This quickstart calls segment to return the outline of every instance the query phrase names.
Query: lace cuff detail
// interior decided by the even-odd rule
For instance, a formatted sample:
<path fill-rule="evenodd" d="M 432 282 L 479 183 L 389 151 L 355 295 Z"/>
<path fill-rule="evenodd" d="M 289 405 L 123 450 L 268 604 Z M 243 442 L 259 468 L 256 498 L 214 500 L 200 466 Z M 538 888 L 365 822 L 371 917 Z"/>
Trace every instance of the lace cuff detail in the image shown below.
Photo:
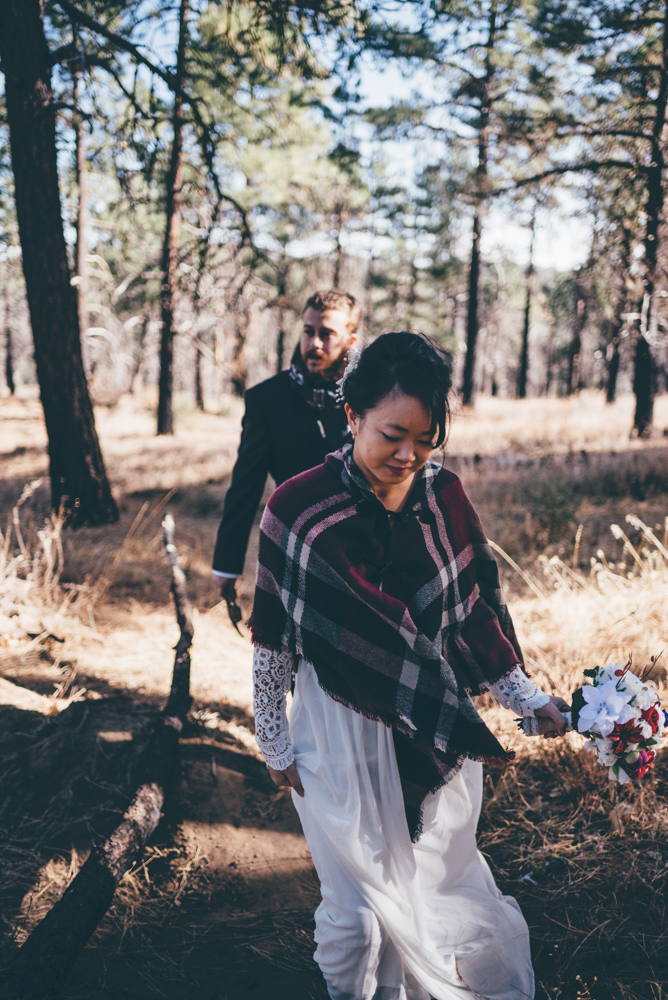
<path fill-rule="evenodd" d="M 286 698 L 290 687 L 293 670 L 293 662 L 290 652 L 278 652 L 256 645 L 254 649 L 253 664 L 253 673 L 255 732 L 256 741 L 267 765 L 276 770 L 285 770 L 294 760 L 294 755 L 289 735 L 286 708 Z"/>
<path fill-rule="evenodd" d="M 518 664 L 510 673 L 497 682 L 490 685 L 490 690 L 496 699 L 503 707 L 512 711 L 522 717 L 533 717 L 536 709 L 548 703 L 550 699 L 531 679 L 526 676 Z"/>

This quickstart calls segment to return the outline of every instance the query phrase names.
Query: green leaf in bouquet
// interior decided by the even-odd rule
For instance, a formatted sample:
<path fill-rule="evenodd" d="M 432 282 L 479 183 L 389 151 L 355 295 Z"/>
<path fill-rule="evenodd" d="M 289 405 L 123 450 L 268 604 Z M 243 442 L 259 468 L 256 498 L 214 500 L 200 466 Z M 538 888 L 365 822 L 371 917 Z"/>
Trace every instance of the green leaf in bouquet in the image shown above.
<path fill-rule="evenodd" d="M 595 678 L 600 667 L 596 667 L 594 668 L 588 668 L 583 671 L 584 675 L 588 677 Z"/>
<path fill-rule="evenodd" d="M 651 737 L 644 741 L 639 745 L 644 749 L 645 749 L 657 744 L 659 742 L 655 738 Z"/>
<path fill-rule="evenodd" d="M 578 724 L 579 712 L 585 704 L 584 696 L 583 695 L 581 687 L 573 693 L 572 700 L 572 726 L 577 732 Z"/>

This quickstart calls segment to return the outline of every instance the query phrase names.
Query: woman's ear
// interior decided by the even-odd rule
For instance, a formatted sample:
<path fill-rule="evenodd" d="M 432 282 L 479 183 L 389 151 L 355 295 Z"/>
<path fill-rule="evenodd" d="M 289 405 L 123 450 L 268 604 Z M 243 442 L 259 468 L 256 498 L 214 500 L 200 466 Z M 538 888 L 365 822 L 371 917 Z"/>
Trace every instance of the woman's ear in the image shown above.
<path fill-rule="evenodd" d="M 354 412 L 348 403 L 344 403 L 344 408 L 352 434 L 356 436 L 359 424 L 359 418 Z"/>

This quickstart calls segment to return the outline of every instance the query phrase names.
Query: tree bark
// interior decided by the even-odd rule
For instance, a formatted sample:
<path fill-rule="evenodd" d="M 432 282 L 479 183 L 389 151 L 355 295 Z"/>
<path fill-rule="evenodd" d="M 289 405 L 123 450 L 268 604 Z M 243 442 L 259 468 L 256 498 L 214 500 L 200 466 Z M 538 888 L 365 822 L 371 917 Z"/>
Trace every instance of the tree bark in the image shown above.
<path fill-rule="evenodd" d="M 530 235 L 529 258 L 526 273 L 526 293 L 522 342 L 517 387 L 517 396 L 521 399 L 526 399 L 529 363 L 529 343 L 530 323 L 531 303 L 533 287 L 534 267 L 533 259 L 537 204 L 536 200 L 532 214 L 530 228 Z"/>
<path fill-rule="evenodd" d="M 44 32 L 40 0 L 5 0 L 0 6 L 0 55 L 5 75 L 6 104 L 15 187 L 15 200 L 34 346 L 34 355 L 48 439 L 52 505 L 56 510 L 63 504 L 69 509 L 71 524 L 102 524 L 117 519 L 118 512 L 109 486 L 95 428 L 94 415 L 83 365 L 76 296 L 71 284 L 62 221 L 57 166 L 54 101 L 51 87 L 49 52 Z"/>
<path fill-rule="evenodd" d="M 163 282 L 161 294 L 161 317 L 162 323 L 160 351 L 159 395 L 157 417 L 157 435 L 173 434 L 173 355 L 175 334 L 174 313 L 178 289 L 178 278 L 177 274 L 180 231 L 180 211 L 183 176 L 182 154 L 185 117 L 183 94 L 186 70 L 189 0 L 180 0 L 179 33 L 176 71 L 174 82 L 173 136 L 170 166 L 167 177 L 166 222 L 162 259 Z"/>
<path fill-rule="evenodd" d="M 475 393 L 475 366 L 477 341 L 479 326 L 478 312 L 481 256 L 480 251 L 480 243 L 487 196 L 490 116 L 495 66 L 492 58 L 496 41 L 496 3 L 492 3 L 490 8 L 488 35 L 486 43 L 485 74 L 481 81 L 480 114 L 478 136 L 478 161 L 476 170 L 477 204 L 473 222 L 471 257 L 469 274 L 467 325 L 467 344 L 462 386 L 462 404 L 472 405 Z"/>

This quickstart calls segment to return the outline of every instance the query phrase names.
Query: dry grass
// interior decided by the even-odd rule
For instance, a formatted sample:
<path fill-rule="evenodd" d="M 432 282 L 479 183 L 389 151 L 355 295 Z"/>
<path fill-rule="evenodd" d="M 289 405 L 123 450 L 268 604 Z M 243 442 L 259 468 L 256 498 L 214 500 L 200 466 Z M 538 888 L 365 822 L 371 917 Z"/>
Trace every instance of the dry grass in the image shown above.
<path fill-rule="evenodd" d="M 606 405 L 602 394 L 592 389 L 566 399 L 544 398 L 513 400 L 479 396 L 473 409 L 461 409 L 455 413 L 448 450 L 455 454 L 488 456 L 533 457 L 548 454 L 562 454 L 583 449 L 602 452 L 630 448 L 641 450 L 646 446 L 645 442 L 629 439 L 633 420 L 634 398 L 631 394 L 621 395 L 613 405 Z M 659 438 L 668 428 L 668 394 L 657 398 L 655 408 L 655 433 Z"/>
<path fill-rule="evenodd" d="M 517 752 L 516 760 L 507 770 L 488 773 L 479 846 L 489 857 L 501 885 L 518 898 L 531 927 L 539 995 L 554 1000 L 579 996 L 596 1000 L 659 1000 L 663 995 L 668 959 L 665 901 L 668 885 L 668 803 L 668 765 L 663 751 L 653 773 L 641 785 L 623 790 L 607 781 L 607 772 L 583 748 L 583 739 L 573 733 L 557 744 L 526 740 L 513 727 L 513 721 L 499 707 L 489 707 L 486 720 Z M 668 638 L 668 554 L 665 543 L 631 513 L 630 524 L 644 541 L 637 549 L 627 541 L 625 559 L 614 565 L 601 554 L 586 575 L 557 557 L 541 559 L 531 583 L 543 594 L 513 601 L 512 610 L 530 670 L 544 689 L 566 695 L 582 684 L 584 669 L 598 664 L 625 661 L 631 652 L 639 668 L 664 649 Z M 655 679 L 667 704 L 666 672 L 659 661 Z"/>
<path fill-rule="evenodd" d="M 236 446 L 240 410 L 205 418 L 182 410 L 175 440 L 153 438 L 151 415 L 130 399 L 115 409 L 98 413 L 102 441 L 122 513 L 119 526 L 70 533 L 49 522 L 43 485 L 20 508 L 24 559 L 17 535 L 6 536 L 0 583 L 0 670 L 52 704 L 74 694 L 79 700 L 55 716 L 0 704 L 2 746 L 0 892 L 6 944 L 19 939 L 66 885 L 92 843 L 123 807 L 132 782 L 127 745 L 108 735 L 136 740 L 143 719 L 166 694 L 175 633 L 158 527 L 166 503 L 176 516 L 179 550 L 196 610 L 193 680 L 197 712 L 184 750 L 186 765 L 179 806 L 137 869 L 129 874 L 69 987 L 71 997 L 191 996 L 229 973 L 230 998 L 264 996 L 273 975 L 286 977 L 286 996 L 322 996 L 310 959 L 311 909 L 296 906 L 296 879 L 291 863 L 267 861 L 279 902 L 262 910 L 264 867 L 251 859 L 235 868 L 216 844 L 245 845 L 256 834 L 281 836 L 284 800 L 240 786 L 239 813 L 226 813 L 232 777 L 214 763 L 217 746 L 253 753 L 248 644 L 232 631 L 209 586 L 209 557 Z M 608 409 L 595 393 L 572 400 L 479 401 L 475 411 L 456 418 L 446 462 L 460 474 L 491 536 L 521 571 L 499 556 L 512 610 L 531 673 L 545 688 L 567 694 L 582 682 L 583 668 L 632 656 L 639 667 L 668 645 L 668 545 L 668 449 L 662 440 L 629 441 L 632 401 L 627 397 Z M 662 1000 L 668 971 L 665 903 L 668 874 L 668 772 L 663 752 L 641 787 L 616 789 L 573 734 L 556 744 L 521 737 L 508 713 L 487 705 L 488 722 L 518 754 L 512 766 L 488 771 L 479 840 L 503 891 L 517 897 L 531 925 L 539 1000 Z M 0 524 L 5 524 L 28 479 L 44 472 L 43 437 L 35 400 L 3 401 L 5 462 L 0 494 Z M 668 424 L 668 397 L 658 400 L 656 426 Z M 273 970 L 254 993 L 251 970 Z M 248 608 L 254 549 L 243 584 Z"/>

